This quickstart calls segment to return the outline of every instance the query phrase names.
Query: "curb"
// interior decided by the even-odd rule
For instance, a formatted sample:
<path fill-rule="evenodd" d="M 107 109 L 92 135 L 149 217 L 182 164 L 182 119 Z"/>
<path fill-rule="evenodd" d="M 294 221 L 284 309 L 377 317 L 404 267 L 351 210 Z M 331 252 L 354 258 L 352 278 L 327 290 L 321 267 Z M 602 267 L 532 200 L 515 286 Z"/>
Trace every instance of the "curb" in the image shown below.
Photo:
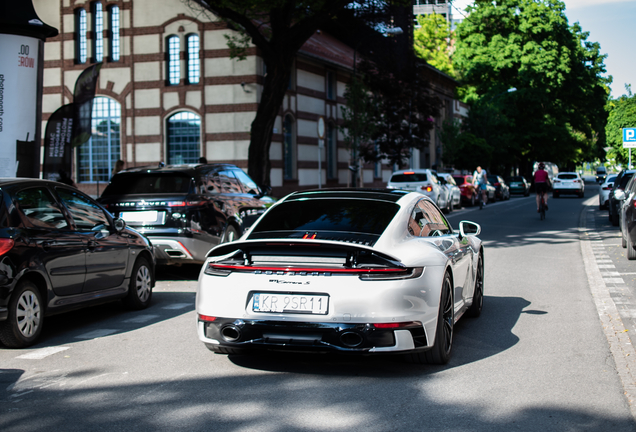
<path fill-rule="evenodd" d="M 579 224 L 580 242 L 582 255 L 592 296 L 615 364 L 617 373 L 622 383 L 627 402 L 632 416 L 636 422 L 636 352 L 628 335 L 617 308 L 603 279 L 592 249 L 592 242 L 603 242 L 599 239 L 593 239 L 590 233 L 595 231 L 587 229 L 587 215 L 593 203 L 598 202 L 598 197 L 587 199 L 583 204 L 584 206 L 580 216 Z"/>

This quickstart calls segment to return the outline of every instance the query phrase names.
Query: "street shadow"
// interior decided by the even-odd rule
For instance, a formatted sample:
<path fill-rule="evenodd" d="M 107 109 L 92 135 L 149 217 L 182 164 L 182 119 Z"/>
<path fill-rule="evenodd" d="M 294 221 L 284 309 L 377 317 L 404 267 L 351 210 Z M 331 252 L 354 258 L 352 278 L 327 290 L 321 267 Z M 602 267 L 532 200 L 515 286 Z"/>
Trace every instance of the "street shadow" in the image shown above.
<path fill-rule="evenodd" d="M 256 352 L 250 355 L 229 355 L 229 360 L 238 366 L 251 369 L 274 372 L 289 372 L 314 375 L 343 376 L 358 376 L 381 377 L 408 376 L 435 373 L 441 370 L 462 366 L 491 357 L 511 348 L 520 340 L 512 331 L 520 315 L 531 304 L 527 300 L 517 297 L 502 297 L 484 296 L 484 308 L 480 317 L 476 319 L 466 318 L 460 319 L 455 326 L 453 355 L 449 363 L 443 366 L 430 365 L 424 366 L 406 363 L 402 354 L 386 354 L 365 356 L 340 354 L 306 354 L 283 352 Z M 526 313 L 544 314 L 548 312 L 538 311 L 526 311 Z"/>
<path fill-rule="evenodd" d="M 156 267 L 155 276 L 157 281 L 197 281 L 199 276 L 202 264 L 184 264 L 179 266 L 171 265 L 161 265 Z"/>
<path fill-rule="evenodd" d="M 42 333 L 37 344 L 28 348 L 35 349 L 70 344 L 97 337 L 105 337 L 138 330 L 176 317 L 193 311 L 195 307 L 195 293 L 189 292 L 155 292 L 152 297 L 151 304 L 147 309 L 136 311 L 125 308 L 121 302 L 117 301 L 46 317 Z M 91 337 L 91 334 L 98 335 L 104 328 L 112 331 L 102 336 Z M 0 350 L 6 348 L 0 342 Z"/>

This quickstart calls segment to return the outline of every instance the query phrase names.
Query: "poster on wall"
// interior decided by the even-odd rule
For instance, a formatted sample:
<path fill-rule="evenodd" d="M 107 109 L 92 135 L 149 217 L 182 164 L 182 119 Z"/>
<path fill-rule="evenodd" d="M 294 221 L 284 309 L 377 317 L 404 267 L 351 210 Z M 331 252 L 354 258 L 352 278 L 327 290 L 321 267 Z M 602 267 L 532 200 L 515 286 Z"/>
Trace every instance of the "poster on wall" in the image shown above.
<path fill-rule="evenodd" d="M 17 152 L 23 147 L 31 149 L 35 141 L 37 117 L 38 64 L 40 40 L 32 37 L 4 34 L 0 34 L 0 177 L 15 177 L 18 170 Z"/>

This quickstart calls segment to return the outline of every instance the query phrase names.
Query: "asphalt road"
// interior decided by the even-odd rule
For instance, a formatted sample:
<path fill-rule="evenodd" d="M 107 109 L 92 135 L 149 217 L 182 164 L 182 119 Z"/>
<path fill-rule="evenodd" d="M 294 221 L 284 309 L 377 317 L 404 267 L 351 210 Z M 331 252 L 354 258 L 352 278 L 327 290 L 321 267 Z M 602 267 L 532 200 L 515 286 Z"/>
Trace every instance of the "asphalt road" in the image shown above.
<path fill-rule="evenodd" d="M 484 310 L 480 319 L 464 319 L 457 324 L 453 358 L 447 366 L 426 366 L 407 364 L 397 357 L 350 357 L 311 355 L 224 356 L 210 353 L 196 337 L 194 305 L 197 268 L 162 269 L 150 309 L 139 312 L 126 311 L 117 303 L 49 318 L 41 343 L 29 350 L 0 349 L 0 431 L 153 431 L 157 430 L 218 431 L 599 431 L 636 431 L 624 385 L 625 364 L 617 365 L 616 348 L 620 340 L 607 342 L 614 325 L 603 321 L 607 312 L 599 311 L 597 289 L 614 290 L 606 272 L 600 272 L 606 247 L 611 257 L 614 238 L 599 235 L 592 215 L 598 211 L 594 185 L 588 185 L 586 199 L 566 197 L 551 201 L 546 221 L 540 221 L 532 197 L 517 197 L 479 209 L 465 209 L 451 213 L 449 219 L 455 227 L 461 219 L 481 223 L 486 244 L 486 274 Z M 621 315 L 630 309 L 619 302 Z M 601 282 L 589 283 L 599 273 Z M 589 231 L 580 230 L 583 220 Z M 629 291 L 629 277 L 624 291 Z"/>

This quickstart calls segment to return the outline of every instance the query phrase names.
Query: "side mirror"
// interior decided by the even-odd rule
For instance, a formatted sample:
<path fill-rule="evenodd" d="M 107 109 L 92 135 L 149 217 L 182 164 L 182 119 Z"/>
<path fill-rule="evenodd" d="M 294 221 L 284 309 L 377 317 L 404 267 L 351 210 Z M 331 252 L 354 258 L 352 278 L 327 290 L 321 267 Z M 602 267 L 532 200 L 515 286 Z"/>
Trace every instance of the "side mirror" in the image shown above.
<path fill-rule="evenodd" d="M 271 186 L 267 185 L 263 186 L 260 186 L 259 188 L 259 192 L 257 196 L 257 198 L 260 198 L 271 193 L 272 189 Z"/>
<path fill-rule="evenodd" d="M 468 235 L 473 235 L 478 236 L 481 232 L 481 228 L 479 224 L 473 222 L 467 221 L 461 221 L 459 225 L 459 230 L 462 237 L 466 237 Z"/>
<path fill-rule="evenodd" d="M 114 222 L 114 227 L 117 232 L 122 232 L 126 227 L 126 223 L 123 219 L 119 218 L 115 218 L 113 222 Z"/>
<path fill-rule="evenodd" d="M 614 199 L 621 201 L 626 199 L 626 195 L 624 190 L 618 189 L 615 191 L 614 192 Z"/>

